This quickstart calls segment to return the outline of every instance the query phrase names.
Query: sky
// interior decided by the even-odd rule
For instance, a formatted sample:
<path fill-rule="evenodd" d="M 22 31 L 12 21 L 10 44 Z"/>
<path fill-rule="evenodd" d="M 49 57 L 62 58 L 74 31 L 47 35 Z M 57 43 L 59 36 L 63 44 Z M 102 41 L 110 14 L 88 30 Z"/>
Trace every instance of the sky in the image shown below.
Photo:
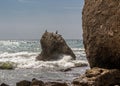
<path fill-rule="evenodd" d="M 66 39 L 82 39 L 82 20 L 81 18 L 82 14 L 82 10 L 84 2 L 84 0 L 0 0 L 0 39 L 40 39 L 40 38 L 45 31 L 46 30 L 50 32 L 55 32 L 56 30 Z"/>

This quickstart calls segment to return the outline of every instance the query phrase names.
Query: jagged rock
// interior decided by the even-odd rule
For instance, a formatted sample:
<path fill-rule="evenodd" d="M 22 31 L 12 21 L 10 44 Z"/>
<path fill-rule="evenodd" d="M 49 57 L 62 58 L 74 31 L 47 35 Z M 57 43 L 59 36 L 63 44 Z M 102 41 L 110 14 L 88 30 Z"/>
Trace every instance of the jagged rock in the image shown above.
<path fill-rule="evenodd" d="M 54 60 L 59 59 L 60 56 L 64 55 L 68 55 L 72 56 L 73 59 L 77 58 L 76 57 L 72 51 L 68 46 L 65 41 L 60 34 L 56 33 L 51 33 L 46 31 L 43 35 L 40 41 L 41 45 L 42 51 L 40 55 L 35 58 L 38 60 Z"/>
<path fill-rule="evenodd" d="M 23 80 L 21 81 L 17 83 L 16 82 L 16 86 L 30 86 L 31 84 L 31 82 L 26 80 Z"/>
<path fill-rule="evenodd" d="M 44 86 L 68 86 L 67 83 L 57 82 L 48 82 L 44 84 L 46 85 Z"/>
<path fill-rule="evenodd" d="M 120 69 L 120 0 L 85 0 L 85 4 L 83 10 L 82 16 L 83 24 L 83 40 L 85 48 L 86 55 L 89 62 L 91 68 L 93 67 L 110 68 L 110 69 L 115 68 Z"/>
<path fill-rule="evenodd" d="M 30 86 L 45 86 L 44 82 L 36 79 L 34 78 L 32 81 Z"/>
<path fill-rule="evenodd" d="M 118 69 L 110 69 L 112 70 L 107 69 L 97 68 L 92 68 L 94 69 L 90 69 L 86 71 L 86 73 L 78 78 L 74 79 L 72 83 L 73 83 L 73 86 L 120 86 L 120 70 Z"/>

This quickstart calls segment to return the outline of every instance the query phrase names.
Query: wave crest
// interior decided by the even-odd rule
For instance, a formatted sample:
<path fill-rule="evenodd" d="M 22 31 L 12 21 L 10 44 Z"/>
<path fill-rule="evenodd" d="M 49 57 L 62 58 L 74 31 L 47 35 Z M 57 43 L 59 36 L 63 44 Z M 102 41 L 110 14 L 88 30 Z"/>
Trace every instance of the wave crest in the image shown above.
<path fill-rule="evenodd" d="M 39 54 L 37 53 L 24 52 L 14 53 L 9 53 L 5 52 L 7 53 L 0 54 L 0 62 L 7 62 L 7 61 L 16 63 L 17 64 L 17 68 L 42 68 L 46 69 L 44 68 L 49 69 L 64 69 L 74 67 L 78 67 L 79 65 L 79 67 L 83 66 L 87 66 L 88 64 L 87 62 L 80 60 L 70 60 L 73 58 L 71 57 L 72 56 L 64 55 L 62 59 L 55 61 L 36 61 L 35 57 Z"/>

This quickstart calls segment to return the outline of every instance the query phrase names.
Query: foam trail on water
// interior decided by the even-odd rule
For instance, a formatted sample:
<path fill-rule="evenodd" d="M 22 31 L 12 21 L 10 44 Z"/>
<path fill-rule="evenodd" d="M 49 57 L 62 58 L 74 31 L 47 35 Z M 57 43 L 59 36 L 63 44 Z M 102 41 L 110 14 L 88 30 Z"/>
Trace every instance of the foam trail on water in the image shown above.
<path fill-rule="evenodd" d="M 18 53 L 4 53 L 0 54 L 0 62 L 7 62 L 7 61 L 16 63 L 17 64 L 17 68 L 39 68 L 54 69 L 64 69 L 74 67 L 82 66 L 86 66 L 87 64 L 87 62 L 79 60 L 71 60 L 72 58 L 71 56 L 65 55 L 64 55 L 62 59 L 55 61 L 36 61 L 35 57 L 39 54 L 37 53 L 20 52 Z"/>

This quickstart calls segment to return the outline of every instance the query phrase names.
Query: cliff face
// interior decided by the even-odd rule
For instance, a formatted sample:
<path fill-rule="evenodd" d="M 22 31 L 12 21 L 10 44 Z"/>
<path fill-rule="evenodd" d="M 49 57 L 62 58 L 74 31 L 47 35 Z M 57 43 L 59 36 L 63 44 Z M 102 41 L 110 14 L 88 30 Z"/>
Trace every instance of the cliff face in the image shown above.
<path fill-rule="evenodd" d="M 87 58 L 90 64 L 90 67 L 94 67 L 111 68 L 115 68 L 120 69 L 120 0 L 85 0 L 85 4 L 83 10 L 82 16 L 83 24 L 83 37 L 84 41 L 85 51 L 87 55 Z"/>

